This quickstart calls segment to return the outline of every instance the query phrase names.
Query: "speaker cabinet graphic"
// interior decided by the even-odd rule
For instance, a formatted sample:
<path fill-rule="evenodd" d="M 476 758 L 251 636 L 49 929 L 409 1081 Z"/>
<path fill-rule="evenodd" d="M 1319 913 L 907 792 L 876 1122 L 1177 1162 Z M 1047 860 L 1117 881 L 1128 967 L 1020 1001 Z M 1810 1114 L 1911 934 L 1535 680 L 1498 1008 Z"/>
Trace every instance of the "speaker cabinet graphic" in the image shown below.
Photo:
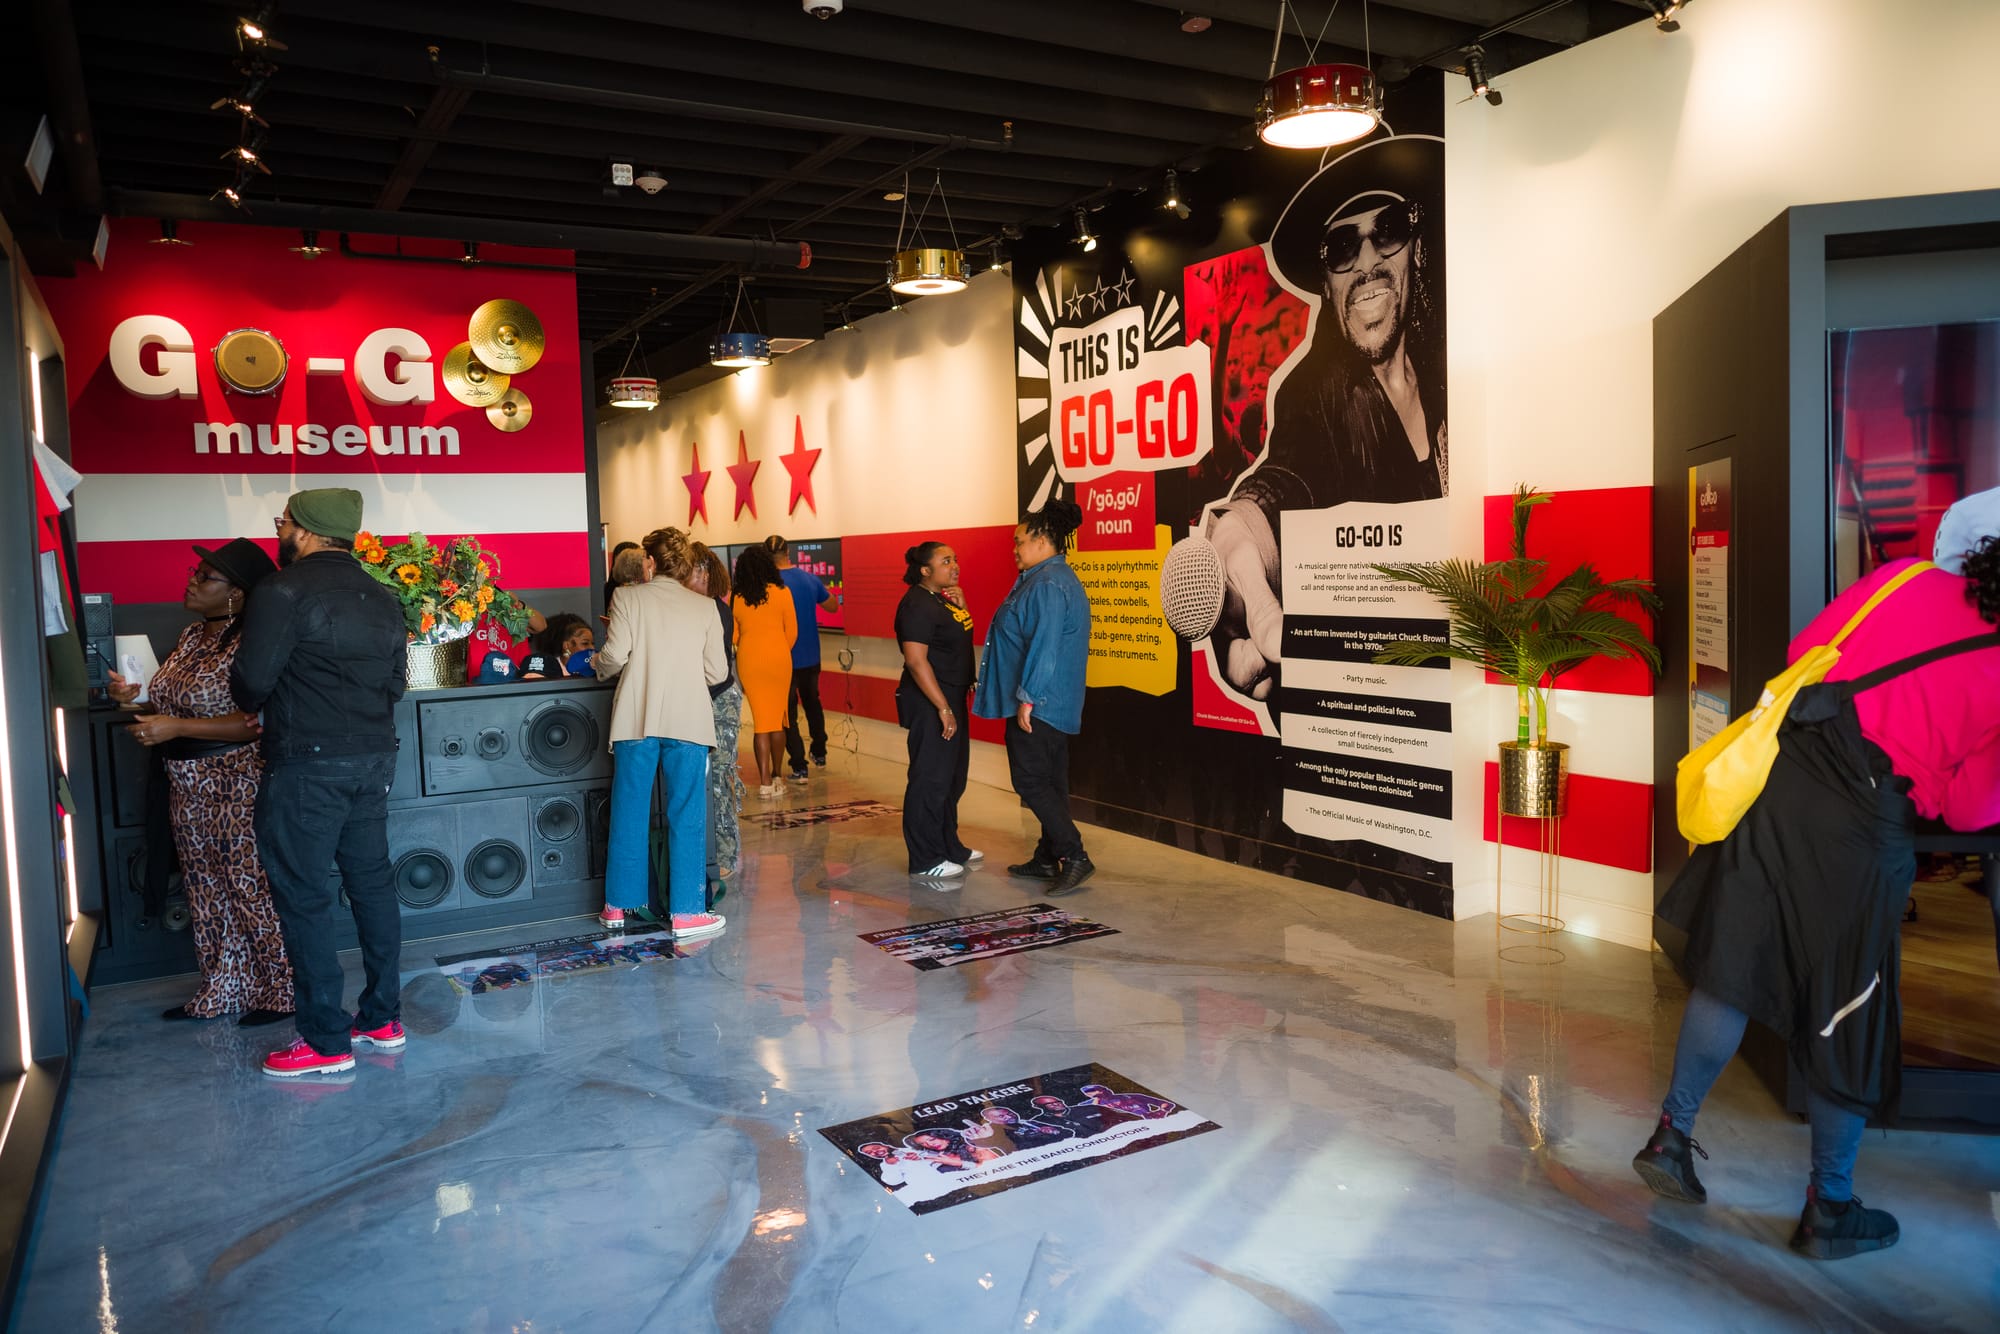
<path fill-rule="evenodd" d="M 537 887 L 573 884 L 603 878 L 604 843 L 608 833 L 608 792 L 601 789 L 572 789 L 530 797 L 533 877 Z"/>
<path fill-rule="evenodd" d="M 388 836 L 392 881 L 403 914 L 407 917 L 482 907 L 532 898 L 527 799 L 519 797 L 390 810 Z"/>
<path fill-rule="evenodd" d="M 437 796 L 603 779 L 611 769 L 608 743 L 610 692 L 602 688 L 565 688 L 545 693 L 504 691 L 418 703 L 423 793 Z"/>

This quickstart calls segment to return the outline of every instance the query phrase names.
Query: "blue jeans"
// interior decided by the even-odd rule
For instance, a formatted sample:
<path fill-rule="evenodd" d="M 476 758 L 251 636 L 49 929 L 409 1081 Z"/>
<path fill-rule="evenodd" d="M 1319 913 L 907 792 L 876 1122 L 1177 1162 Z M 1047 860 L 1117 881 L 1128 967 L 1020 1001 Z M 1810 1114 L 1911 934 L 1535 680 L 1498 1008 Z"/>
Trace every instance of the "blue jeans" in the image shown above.
<path fill-rule="evenodd" d="M 1698 989 L 1689 996 L 1679 1034 L 1669 1091 L 1661 1109 L 1676 1129 L 1689 1134 L 1702 1101 L 1740 1044 L 1748 1020 L 1745 1013 Z M 1837 1105 L 1816 1092 L 1808 1092 L 1808 1113 L 1811 1130 L 1811 1183 L 1820 1199 L 1838 1202 L 1852 1197 L 1852 1176 L 1867 1118 Z"/>
<path fill-rule="evenodd" d="M 652 797 L 656 775 L 663 781 L 669 856 L 668 911 L 672 914 L 699 914 L 706 910 L 707 747 L 675 739 L 651 737 L 615 743 L 605 894 L 606 907 L 629 910 L 649 905 L 649 839 Z"/>

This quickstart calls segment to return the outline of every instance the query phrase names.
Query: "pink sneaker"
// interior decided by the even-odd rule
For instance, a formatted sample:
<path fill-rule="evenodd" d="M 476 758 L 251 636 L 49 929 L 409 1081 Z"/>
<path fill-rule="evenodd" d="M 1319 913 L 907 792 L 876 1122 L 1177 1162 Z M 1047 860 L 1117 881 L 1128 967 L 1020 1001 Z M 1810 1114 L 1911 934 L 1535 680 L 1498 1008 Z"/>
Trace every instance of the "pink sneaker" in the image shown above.
<path fill-rule="evenodd" d="M 695 940 L 723 933 L 727 921 L 721 914 L 707 913 L 692 914 L 673 914 L 671 918 L 672 938 L 676 941 Z"/>
<path fill-rule="evenodd" d="M 350 1034 L 351 1042 L 356 1047 L 367 1045 L 383 1050 L 398 1050 L 406 1044 L 407 1034 L 400 1022 L 394 1020 L 374 1030 L 353 1029 Z"/>
<path fill-rule="evenodd" d="M 606 906 L 599 915 L 600 924 L 608 931 L 621 931 L 625 929 L 626 922 L 624 909 Z"/>
<path fill-rule="evenodd" d="M 352 1053 L 329 1055 L 319 1053 L 301 1037 L 286 1049 L 270 1053 L 262 1064 L 265 1074 L 280 1077 L 292 1077 L 310 1074 L 333 1073 L 352 1070 L 356 1064 Z"/>

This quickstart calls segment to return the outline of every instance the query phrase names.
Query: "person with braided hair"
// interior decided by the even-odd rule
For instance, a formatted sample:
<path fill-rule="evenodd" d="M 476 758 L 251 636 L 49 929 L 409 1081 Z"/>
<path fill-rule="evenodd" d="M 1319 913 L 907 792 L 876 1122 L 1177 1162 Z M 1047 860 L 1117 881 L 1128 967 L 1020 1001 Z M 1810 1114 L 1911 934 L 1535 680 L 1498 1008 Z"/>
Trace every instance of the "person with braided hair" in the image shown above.
<path fill-rule="evenodd" d="M 1693 1122 L 1705 1095 L 1738 1047 L 1751 1017 L 1790 1042 L 1792 1059 L 1809 1083 L 1812 1175 L 1791 1248 L 1813 1259 L 1836 1259 L 1895 1245 L 1900 1226 L 1888 1211 L 1865 1208 L 1853 1193 L 1853 1171 L 1866 1121 L 1893 1116 L 1900 1091 L 1900 916 L 1916 870 L 1913 821 L 1919 815 L 1971 832 L 2000 822 L 2000 492 L 1962 500 L 1941 526 L 1936 566 L 1891 562 L 1838 597 L 1791 645 L 1791 660 L 1831 641 L 1879 589 L 1903 579 L 1849 634 L 1826 680 L 1798 694 L 1782 725 L 1779 754 L 1757 799 L 1725 840 L 1698 847 L 1656 911 L 1688 938 L 1680 968 L 1691 987 L 1659 1124 L 1632 1163 L 1650 1189 L 1668 1198 L 1699 1204 L 1707 1195 L 1694 1170 Z"/>
<path fill-rule="evenodd" d="M 1007 868 L 1012 875 L 1048 881 L 1048 895 L 1074 894 L 1095 871 L 1069 810 L 1068 738 L 1080 730 L 1090 636 L 1090 606 L 1083 587 L 1063 556 L 1070 538 L 1083 521 L 1079 507 L 1069 500 L 1053 499 L 1026 515 L 1014 535 L 1015 561 L 1021 573 L 991 621 L 973 709 L 978 716 L 1006 720 L 1006 746 L 1013 787 L 1040 822 L 1041 835 L 1031 859 Z"/>
<path fill-rule="evenodd" d="M 614 765 L 602 924 L 609 930 L 624 930 L 629 914 L 648 915 L 651 808 L 656 775 L 665 777 L 664 811 L 668 832 L 668 922 L 675 940 L 697 939 L 722 932 L 726 919 L 706 910 L 707 789 L 710 752 L 717 739 L 709 688 L 729 680 L 730 670 L 722 623 L 710 598 L 685 586 L 693 570 L 692 543 L 682 530 L 662 527 L 646 535 L 642 545 L 660 577 L 623 587 L 611 606 L 607 636 L 593 663 L 599 679 L 616 679 L 610 730 Z"/>

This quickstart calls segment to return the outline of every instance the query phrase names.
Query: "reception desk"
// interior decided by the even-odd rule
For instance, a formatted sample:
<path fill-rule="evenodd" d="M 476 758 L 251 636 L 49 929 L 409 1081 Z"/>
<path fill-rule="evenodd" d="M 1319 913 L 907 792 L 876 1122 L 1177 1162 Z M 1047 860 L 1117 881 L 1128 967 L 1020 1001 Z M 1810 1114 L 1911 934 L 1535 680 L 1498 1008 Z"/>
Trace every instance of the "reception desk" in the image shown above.
<path fill-rule="evenodd" d="M 588 678 L 413 691 L 397 706 L 398 759 L 390 795 L 389 854 L 407 939 L 419 939 L 594 912 L 601 906 L 611 764 L 608 735 L 611 688 Z M 128 736 L 129 710 L 93 709 L 89 722 L 95 786 L 96 850 L 104 898 L 103 923 L 89 981 L 114 983 L 195 971 L 195 954 L 162 800 L 149 803 L 149 791 L 166 780 L 157 757 Z M 351 923 L 344 923 L 343 948 L 354 944 Z"/>

